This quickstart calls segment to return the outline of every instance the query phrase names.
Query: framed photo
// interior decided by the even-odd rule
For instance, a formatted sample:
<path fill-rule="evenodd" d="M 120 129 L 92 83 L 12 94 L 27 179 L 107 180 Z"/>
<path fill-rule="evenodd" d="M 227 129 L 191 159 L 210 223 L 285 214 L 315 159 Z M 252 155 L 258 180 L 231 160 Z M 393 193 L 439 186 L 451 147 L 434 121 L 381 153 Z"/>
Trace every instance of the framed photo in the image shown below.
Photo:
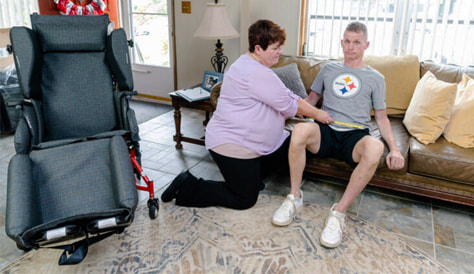
<path fill-rule="evenodd" d="M 213 86 L 218 83 L 222 81 L 223 75 L 223 73 L 221 73 L 205 70 L 202 83 L 202 88 L 208 91 L 210 91 Z"/>

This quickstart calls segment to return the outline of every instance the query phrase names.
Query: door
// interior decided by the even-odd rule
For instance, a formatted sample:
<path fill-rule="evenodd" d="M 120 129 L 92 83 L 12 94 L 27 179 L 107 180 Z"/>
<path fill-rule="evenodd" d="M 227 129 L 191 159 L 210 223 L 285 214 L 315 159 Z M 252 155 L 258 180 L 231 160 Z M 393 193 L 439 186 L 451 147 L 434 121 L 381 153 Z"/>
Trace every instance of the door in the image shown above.
<path fill-rule="evenodd" d="M 140 95 L 151 98 L 170 101 L 168 93 L 175 89 L 173 64 L 172 13 L 172 0 L 122 0 L 122 6 L 124 25 L 128 35 L 134 42 L 134 46 L 132 49 L 132 69 L 135 89 Z"/>

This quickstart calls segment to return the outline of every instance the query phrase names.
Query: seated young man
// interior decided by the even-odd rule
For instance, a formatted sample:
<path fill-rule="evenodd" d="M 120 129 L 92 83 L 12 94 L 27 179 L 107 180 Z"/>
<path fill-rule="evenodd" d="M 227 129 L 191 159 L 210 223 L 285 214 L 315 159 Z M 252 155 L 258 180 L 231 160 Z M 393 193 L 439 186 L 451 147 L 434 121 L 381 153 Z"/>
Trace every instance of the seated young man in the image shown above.
<path fill-rule="evenodd" d="M 323 230 L 320 237 L 320 244 L 329 248 L 335 248 L 342 242 L 344 227 L 345 214 L 350 205 L 366 186 L 374 174 L 384 150 L 384 144 L 369 134 L 369 123 L 371 119 L 370 109 L 374 109 L 376 122 L 383 138 L 387 144 L 390 151 L 386 158 L 387 166 L 393 170 L 401 169 L 404 165 L 404 159 L 398 148 L 386 113 L 385 96 L 385 84 L 383 75 L 367 65 L 363 62 L 364 53 L 369 45 L 366 26 L 359 22 L 353 22 L 347 26 L 341 44 L 344 56 L 344 60 L 340 62 L 333 62 L 326 65 L 317 76 L 312 86 L 312 90 L 306 100 L 314 106 L 324 94 L 322 110 L 328 112 L 331 117 L 322 123 L 318 121 L 298 124 L 293 129 L 289 151 L 291 191 L 281 206 L 274 214 L 272 221 L 275 225 L 285 226 L 291 223 L 296 213 L 302 208 L 303 200 L 303 194 L 300 188 L 306 161 L 306 151 L 310 157 L 332 157 L 345 161 L 354 168 L 347 186 L 341 199 L 331 207 Z M 364 127 L 357 130 L 350 124 Z"/>

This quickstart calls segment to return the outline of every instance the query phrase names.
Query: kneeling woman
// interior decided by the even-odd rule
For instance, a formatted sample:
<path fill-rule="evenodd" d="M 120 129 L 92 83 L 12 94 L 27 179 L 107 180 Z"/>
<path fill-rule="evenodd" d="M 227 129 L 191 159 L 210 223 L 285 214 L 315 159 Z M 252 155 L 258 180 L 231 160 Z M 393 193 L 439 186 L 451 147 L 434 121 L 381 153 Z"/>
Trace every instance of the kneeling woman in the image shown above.
<path fill-rule="evenodd" d="M 205 140 L 206 146 L 219 168 L 225 180 L 221 182 L 198 179 L 187 170 L 178 175 L 160 197 L 164 203 L 176 198 L 176 205 L 195 207 L 220 206 L 236 209 L 248 209 L 256 203 L 263 179 L 273 170 L 288 170 L 288 153 L 290 134 L 284 130 L 285 118 L 298 114 L 312 117 L 324 122 L 329 115 L 325 112 L 317 109 L 305 102 L 286 87 L 270 67 L 278 62 L 286 36 L 285 30 L 273 22 L 266 20 L 260 20 L 250 26 L 248 35 L 249 45 L 249 52 L 239 57 L 225 73 L 217 108 L 207 126 Z"/>

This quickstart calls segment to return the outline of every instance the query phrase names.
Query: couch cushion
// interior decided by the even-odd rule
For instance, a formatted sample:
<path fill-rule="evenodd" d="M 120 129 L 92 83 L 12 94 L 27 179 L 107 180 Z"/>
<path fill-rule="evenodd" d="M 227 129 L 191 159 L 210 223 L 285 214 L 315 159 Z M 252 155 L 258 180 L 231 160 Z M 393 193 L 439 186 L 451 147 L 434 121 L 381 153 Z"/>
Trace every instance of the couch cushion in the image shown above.
<path fill-rule="evenodd" d="M 316 77 L 324 65 L 330 62 L 335 60 L 326 58 L 322 59 L 307 57 L 297 56 L 281 55 L 278 63 L 273 66 L 274 68 L 279 67 L 287 65 L 291 63 L 297 63 L 298 68 L 302 80 L 307 92 L 311 90 L 311 86 L 313 83 Z"/>
<path fill-rule="evenodd" d="M 409 106 L 406 112 L 403 122 L 406 127 L 412 136 L 416 137 L 421 143 L 425 144 L 434 143 L 443 132 L 450 118 L 457 90 L 457 85 L 437 80 L 431 72 L 427 72 L 422 78 L 417 85 Z"/>
<path fill-rule="evenodd" d="M 474 66 L 460 66 L 452 64 L 441 64 L 428 60 L 420 62 L 420 76 L 421 78 L 427 71 L 431 71 L 435 75 L 437 79 L 447 82 L 452 83 L 459 83 L 462 79 L 463 73 L 467 74 L 470 78 L 474 78 Z"/>
<path fill-rule="evenodd" d="M 448 141 L 464 148 L 474 148 L 474 79 L 469 78 L 465 73 L 463 79 L 458 85 L 457 94 L 450 121 L 449 121 L 443 134 Z"/>
<path fill-rule="evenodd" d="M 434 144 L 424 145 L 419 142 L 414 138 L 410 138 L 409 144 L 410 146 L 410 159 L 408 171 L 412 173 L 460 182 L 468 182 L 474 185 L 474 169 L 472 168 L 474 165 L 474 149 L 465 149 L 449 143 L 445 138 L 441 137 Z"/>
<path fill-rule="evenodd" d="M 418 57 L 414 55 L 398 56 L 372 56 L 368 55 L 363 59 L 366 64 L 380 72 L 385 77 L 386 89 L 386 98 L 387 114 L 403 114 L 409 106 L 410 100 L 417 84 L 420 78 L 420 66 Z"/>
<path fill-rule="evenodd" d="M 401 173 L 403 174 L 407 172 L 408 168 L 408 156 L 409 150 L 408 143 L 410 136 L 408 132 L 402 122 L 402 118 L 397 118 L 389 117 L 390 123 L 397 145 L 401 153 L 405 160 L 405 166 L 400 170 L 396 171 L 388 169 L 386 162 L 386 157 L 389 152 L 388 146 L 384 143 L 385 144 L 384 148 L 384 152 L 380 160 L 377 170 L 385 170 L 393 172 Z M 374 119 L 372 119 L 371 124 L 370 131 L 370 135 L 382 141 L 383 139 L 378 128 Z"/>
<path fill-rule="evenodd" d="M 273 70 L 284 84 L 289 89 L 294 93 L 303 99 L 307 97 L 307 93 L 305 87 L 303 83 L 296 63 L 291 63 L 283 67 L 273 68 Z"/>

